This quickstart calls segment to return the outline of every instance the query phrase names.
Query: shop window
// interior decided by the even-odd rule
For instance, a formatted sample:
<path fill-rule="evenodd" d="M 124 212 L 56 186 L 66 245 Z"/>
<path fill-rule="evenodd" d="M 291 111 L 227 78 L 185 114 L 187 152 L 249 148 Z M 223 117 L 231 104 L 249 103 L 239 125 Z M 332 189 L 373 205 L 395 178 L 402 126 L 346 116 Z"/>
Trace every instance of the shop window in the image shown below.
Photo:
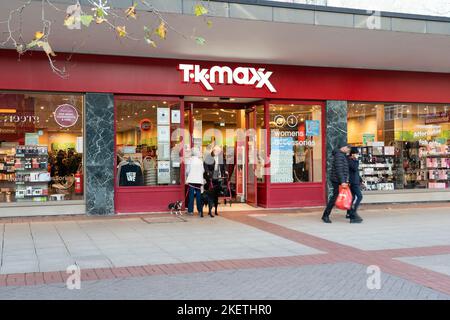
<path fill-rule="evenodd" d="M 317 182 L 322 182 L 322 149 L 321 126 L 321 105 L 270 104 L 270 144 L 271 148 L 270 161 L 270 178 L 272 183 Z"/>
<path fill-rule="evenodd" d="M 83 200 L 83 96 L 79 95 L 27 93 L 0 93 L 0 203 L 11 202 L 39 202 L 73 200 Z"/>
<path fill-rule="evenodd" d="M 449 187 L 450 154 L 449 150 L 450 136 L 450 105 L 400 104 L 362 103 L 350 103 L 348 110 L 348 143 L 360 147 L 360 170 L 365 190 L 431 189 L 445 189 Z"/>
<path fill-rule="evenodd" d="M 116 181 L 119 186 L 143 186 L 180 185 L 180 174 L 182 147 L 181 131 L 180 126 L 181 119 L 179 102 L 167 101 L 149 101 L 117 100 L 116 105 L 116 138 L 117 172 Z"/>

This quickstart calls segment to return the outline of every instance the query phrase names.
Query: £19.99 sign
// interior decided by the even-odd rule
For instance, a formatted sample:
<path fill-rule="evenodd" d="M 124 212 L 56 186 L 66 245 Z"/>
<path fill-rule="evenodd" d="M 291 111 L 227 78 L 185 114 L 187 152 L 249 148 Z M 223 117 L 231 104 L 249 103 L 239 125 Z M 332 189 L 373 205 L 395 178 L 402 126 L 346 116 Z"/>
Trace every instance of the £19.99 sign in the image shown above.
<path fill-rule="evenodd" d="M 270 77 L 274 73 L 263 68 L 239 67 L 233 69 L 227 66 L 214 66 L 209 69 L 196 64 L 179 64 L 178 69 L 183 73 L 183 82 L 188 83 L 190 82 L 202 84 L 207 91 L 214 91 L 212 84 L 234 84 L 254 86 L 254 87 L 259 89 L 265 87 L 271 92 L 275 94 L 276 90 L 270 81 Z"/>

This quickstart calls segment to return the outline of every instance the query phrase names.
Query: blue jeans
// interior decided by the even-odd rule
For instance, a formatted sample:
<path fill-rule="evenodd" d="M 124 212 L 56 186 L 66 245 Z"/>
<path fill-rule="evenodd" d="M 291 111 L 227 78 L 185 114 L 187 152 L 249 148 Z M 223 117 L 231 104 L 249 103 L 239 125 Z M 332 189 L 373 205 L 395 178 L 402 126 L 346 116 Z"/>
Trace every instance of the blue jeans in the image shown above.
<path fill-rule="evenodd" d="M 194 201 L 194 194 L 196 199 L 196 204 L 198 213 L 203 214 L 203 209 L 201 197 L 201 184 L 189 184 L 189 191 L 188 196 L 189 194 L 188 205 L 188 213 L 193 213 Z"/>
<path fill-rule="evenodd" d="M 361 190 L 360 185 L 350 185 L 351 192 L 353 197 L 352 209 L 347 211 L 347 213 L 351 215 L 358 212 L 357 211 L 357 210 L 363 198 Z"/>

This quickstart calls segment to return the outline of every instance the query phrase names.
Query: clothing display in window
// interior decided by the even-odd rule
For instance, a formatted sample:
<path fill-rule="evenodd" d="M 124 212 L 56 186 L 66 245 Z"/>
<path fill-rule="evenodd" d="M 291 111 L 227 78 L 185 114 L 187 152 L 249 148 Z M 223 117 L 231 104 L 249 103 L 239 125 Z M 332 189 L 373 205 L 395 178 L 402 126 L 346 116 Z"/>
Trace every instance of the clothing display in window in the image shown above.
<path fill-rule="evenodd" d="M 120 164 L 118 170 L 119 182 L 119 186 L 142 186 L 144 182 L 142 169 L 139 163 L 133 162 L 131 161 L 127 161 Z"/>

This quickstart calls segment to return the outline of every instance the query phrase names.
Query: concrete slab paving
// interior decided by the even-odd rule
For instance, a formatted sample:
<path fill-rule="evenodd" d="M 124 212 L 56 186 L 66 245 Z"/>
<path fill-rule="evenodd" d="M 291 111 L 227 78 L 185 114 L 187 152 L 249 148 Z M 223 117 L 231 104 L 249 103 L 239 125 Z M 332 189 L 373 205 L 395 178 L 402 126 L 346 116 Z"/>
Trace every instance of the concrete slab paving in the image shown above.
<path fill-rule="evenodd" d="M 450 276 L 450 253 L 445 255 L 422 256 L 416 257 L 407 257 L 395 258 L 398 260 L 424 268 L 445 274 Z"/>
<path fill-rule="evenodd" d="M 342 211 L 334 212 L 331 216 L 332 224 L 324 224 L 320 219 L 321 213 L 308 214 L 286 215 L 281 214 L 264 216 L 255 216 L 255 218 L 283 226 L 294 230 L 299 231 L 342 244 L 365 250 L 376 250 L 385 249 L 408 248 L 443 245 L 450 245 L 450 214 L 440 208 L 427 208 L 425 214 L 423 209 L 410 208 L 384 211 L 374 210 L 366 210 L 359 212 L 365 221 L 361 224 L 349 224 Z"/>

